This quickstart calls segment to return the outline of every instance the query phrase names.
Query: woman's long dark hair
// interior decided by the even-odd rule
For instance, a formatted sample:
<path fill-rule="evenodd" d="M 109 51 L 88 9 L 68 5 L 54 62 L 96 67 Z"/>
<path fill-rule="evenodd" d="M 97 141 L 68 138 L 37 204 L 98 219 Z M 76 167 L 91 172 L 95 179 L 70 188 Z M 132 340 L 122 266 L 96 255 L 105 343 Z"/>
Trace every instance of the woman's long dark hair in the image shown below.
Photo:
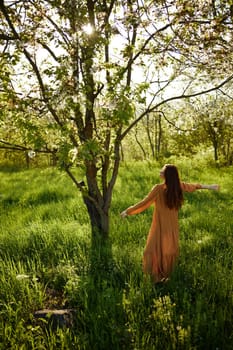
<path fill-rule="evenodd" d="M 166 187 L 165 192 L 165 202 L 169 209 L 180 209 L 183 203 L 184 199 L 183 194 L 180 183 L 179 174 L 177 169 L 175 165 L 168 164 L 163 168 L 163 172 L 165 180 Z"/>

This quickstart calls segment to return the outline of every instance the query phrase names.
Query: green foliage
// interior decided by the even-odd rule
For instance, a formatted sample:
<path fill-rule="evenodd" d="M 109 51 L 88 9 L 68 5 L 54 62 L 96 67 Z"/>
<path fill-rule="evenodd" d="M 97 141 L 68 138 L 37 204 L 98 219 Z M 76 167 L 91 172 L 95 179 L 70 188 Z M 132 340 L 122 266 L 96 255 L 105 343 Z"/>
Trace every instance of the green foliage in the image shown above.
<path fill-rule="evenodd" d="M 128 96 L 127 97 L 128 93 L 126 91 L 122 91 L 118 94 L 116 91 L 112 91 L 114 92 L 108 94 L 107 104 L 105 108 L 104 108 L 100 111 L 102 118 L 108 122 L 111 126 L 115 128 L 120 125 L 128 125 L 133 116 L 135 111 L 135 107 L 133 101 L 132 102 Z"/>
<path fill-rule="evenodd" d="M 80 157 L 80 159 L 85 160 L 85 159 L 90 160 L 97 156 L 101 156 L 100 145 L 97 140 L 93 139 L 88 141 L 84 144 L 78 149 L 78 157 Z"/>
<path fill-rule="evenodd" d="M 113 111 L 113 118 L 117 120 L 119 123 L 128 124 L 134 113 L 134 109 L 132 103 L 129 98 L 125 97 L 127 96 L 121 95 L 123 96 L 119 96 L 119 98 L 116 98 L 115 103 L 115 107 Z"/>
<path fill-rule="evenodd" d="M 151 220 L 152 208 L 141 214 L 122 220 L 118 214 L 128 206 L 143 198 L 155 183 L 159 182 L 159 171 L 162 165 L 154 162 L 131 162 L 122 165 L 114 193 L 111 217 L 111 233 L 108 242 L 103 243 L 100 238 L 93 241 L 86 211 L 80 197 L 63 174 L 53 169 L 33 169 L 19 172 L 7 171 L 1 172 L 0 277 L 1 281 L 0 300 L 0 348 L 5 349 L 104 349 L 146 350 L 179 349 L 232 349 L 232 287 L 233 283 L 232 266 L 232 251 L 233 247 L 231 214 L 233 207 L 231 195 L 232 183 L 232 168 L 211 168 L 201 159 L 173 159 L 180 169 L 181 178 L 186 181 L 209 183 L 220 183 L 221 189 L 219 193 L 200 191 L 185 196 L 185 203 L 180 213 L 180 256 L 177 266 L 168 283 L 154 286 L 148 277 L 142 275 L 141 264 L 143 249 Z M 72 308 L 76 310 L 73 327 L 52 329 L 47 320 L 37 322 L 32 314 L 40 308 Z"/>

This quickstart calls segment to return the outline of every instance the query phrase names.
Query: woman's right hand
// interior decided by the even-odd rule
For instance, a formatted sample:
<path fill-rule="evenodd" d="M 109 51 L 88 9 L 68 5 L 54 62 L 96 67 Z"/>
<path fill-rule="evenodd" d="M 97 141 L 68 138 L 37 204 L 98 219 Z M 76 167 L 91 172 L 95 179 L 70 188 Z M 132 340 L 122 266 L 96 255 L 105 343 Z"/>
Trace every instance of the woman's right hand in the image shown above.
<path fill-rule="evenodd" d="M 127 213 L 125 209 L 124 211 L 120 213 L 121 217 L 124 218 L 127 216 Z"/>

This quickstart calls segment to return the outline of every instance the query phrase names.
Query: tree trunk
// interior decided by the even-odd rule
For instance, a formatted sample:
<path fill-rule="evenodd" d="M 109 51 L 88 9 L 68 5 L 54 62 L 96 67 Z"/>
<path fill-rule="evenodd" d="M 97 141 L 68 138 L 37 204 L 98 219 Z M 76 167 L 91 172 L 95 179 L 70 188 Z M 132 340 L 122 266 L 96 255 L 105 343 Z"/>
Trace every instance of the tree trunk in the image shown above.
<path fill-rule="evenodd" d="M 144 158 L 145 160 L 147 158 L 146 153 L 142 145 L 137 136 L 137 128 L 135 128 L 135 139 L 137 143 L 142 151 Z"/>
<path fill-rule="evenodd" d="M 214 144 L 214 158 L 217 163 L 218 160 L 218 148 L 216 144 Z"/>
<path fill-rule="evenodd" d="M 216 135 L 214 134 L 213 140 L 214 154 L 214 159 L 217 163 L 218 159 L 218 141 Z"/>
<path fill-rule="evenodd" d="M 109 211 L 111 200 L 112 194 L 112 190 L 108 191 L 108 193 L 104 199 L 96 185 L 96 177 L 90 176 L 90 172 L 87 178 L 88 185 L 89 188 L 87 189 L 84 181 L 78 182 L 75 176 L 69 168 L 70 167 L 66 167 L 65 170 L 78 189 L 81 191 L 84 203 L 86 206 L 89 216 L 92 234 L 93 239 L 98 236 L 103 238 L 104 240 L 108 238 L 109 230 Z"/>
<path fill-rule="evenodd" d="M 155 157 L 155 148 L 151 139 L 150 130 L 150 125 L 149 114 L 147 114 L 146 117 L 146 131 L 150 146 L 150 147 L 152 154 L 153 160 Z M 154 131 L 155 133 L 157 132 L 155 131 Z"/>
<path fill-rule="evenodd" d="M 157 149 L 156 158 L 158 161 L 160 154 L 161 145 L 162 137 L 162 130 L 161 119 L 161 115 L 159 114 L 157 122 L 158 123 L 158 127 L 157 134 L 158 132 L 157 139 Z"/>
<path fill-rule="evenodd" d="M 25 156 L 26 166 L 28 170 L 30 166 L 30 159 L 28 153 L 29 152 L 25 152 Z"/>
<path fill-rule="evenodd" d="M 109 230 L 109 217 L 108 213 L 108 209 L 106 213 L 102 208 L 97 208 L 95 204 L 92 200 L 85 196 L 83 198 L 88 211 L 89 216 L 91 225 L 92 235 L 94 237 L 97 235 L 101 235 L 102 237 L 107 239 L 108 238 Z"/>

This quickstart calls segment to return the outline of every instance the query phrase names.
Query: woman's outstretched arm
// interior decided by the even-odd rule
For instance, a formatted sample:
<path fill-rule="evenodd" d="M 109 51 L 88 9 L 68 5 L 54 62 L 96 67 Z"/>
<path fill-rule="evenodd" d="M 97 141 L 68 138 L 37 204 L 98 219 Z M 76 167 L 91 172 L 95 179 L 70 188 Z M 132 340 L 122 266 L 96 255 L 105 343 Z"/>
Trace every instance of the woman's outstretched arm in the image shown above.
<path fill-rule="evenodd" d="M 155 201 L 158 191 L 159 186 L 157 185 L 155 185 L 145 198 L 141 201 L 132 206 L 129 207 L 120 214 L 122 218 L 126 217 L 127 215 L 131 215 L 138 214 L 145 210 L 146 209 Z"/>
<path fill-rule="evenodd" d="M 206 184 L 193 183 L 195 184 L 191 183 L 181 182 L 181 187 L 183 191 L 188 192 L 193 192 L 197 190 L 203 189 L 214 190 L 219 190 L 219 186 L 218 184 L 204 185 Z"/>
<path fill-rule="evenodd" d="M 216 191 L 219 190 L 220 186 L 218 184 L 214 184 L 210 185 L 201 184 L 201 189 L 216 190 Z"/>

